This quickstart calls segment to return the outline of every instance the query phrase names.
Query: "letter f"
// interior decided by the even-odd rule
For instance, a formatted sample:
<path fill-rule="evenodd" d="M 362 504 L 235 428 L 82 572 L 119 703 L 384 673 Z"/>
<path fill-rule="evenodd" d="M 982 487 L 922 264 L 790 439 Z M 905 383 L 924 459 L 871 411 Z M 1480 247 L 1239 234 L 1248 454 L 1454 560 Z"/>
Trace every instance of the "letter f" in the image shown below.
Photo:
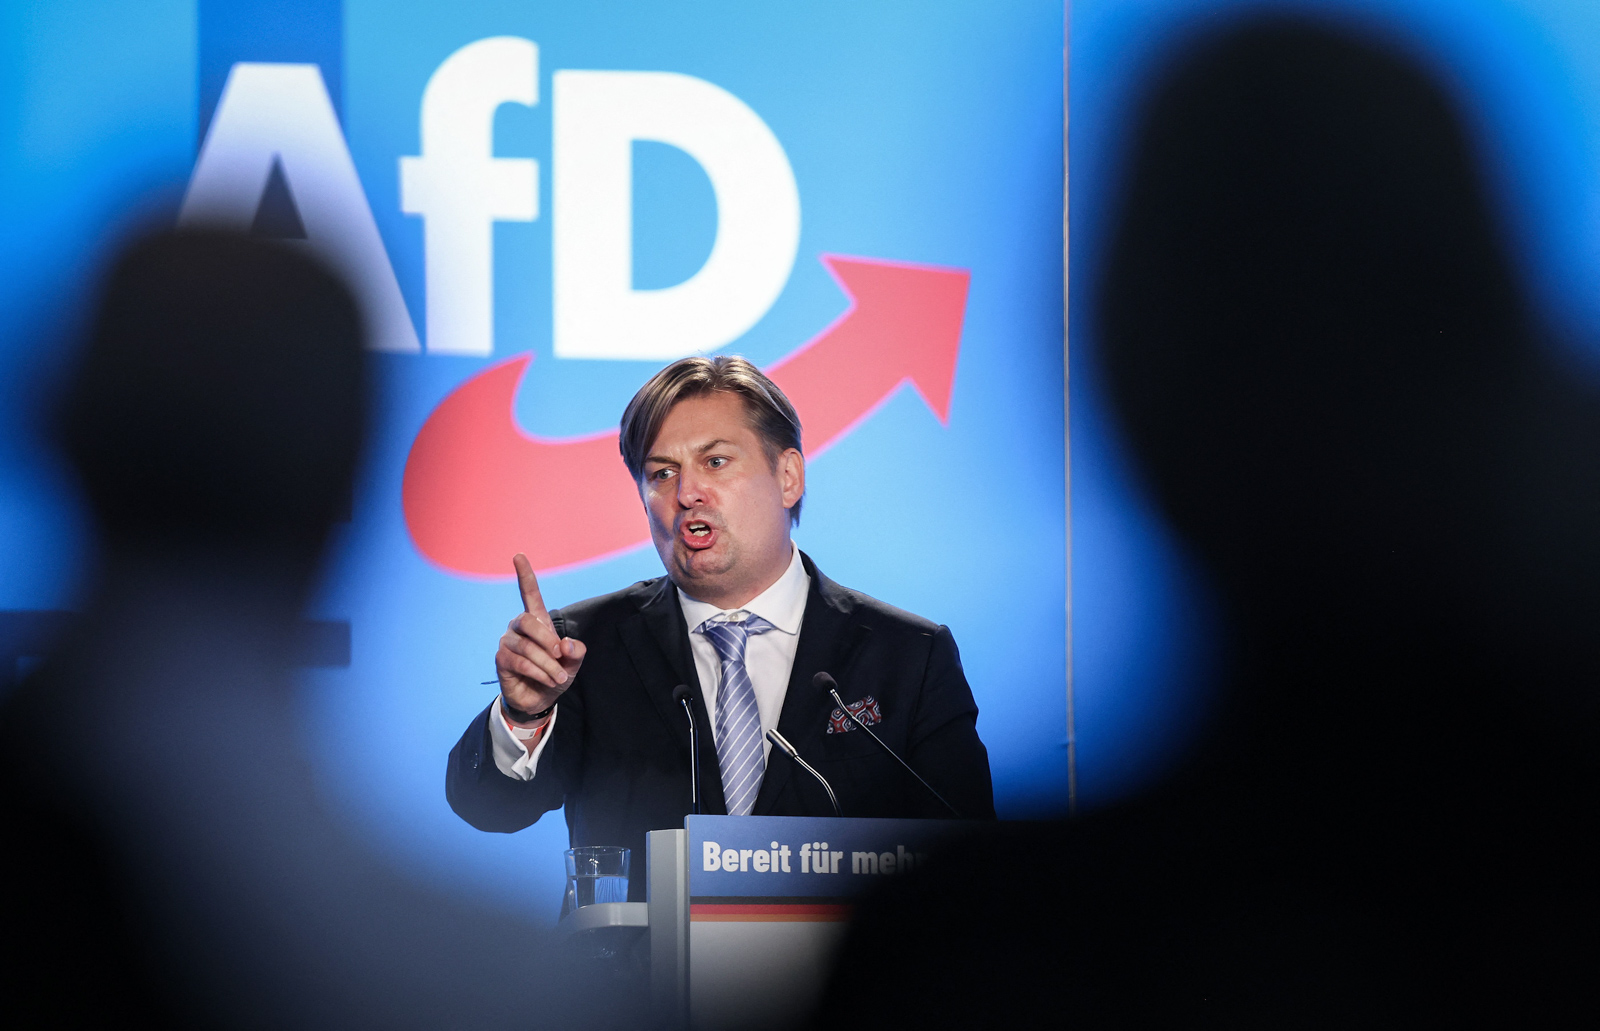
<path fill-rule="evenodd" d="M 400 158 L 401 211 L 424 218 L 427 351 L 488 356 L 493 350 L 493 221 L 531 221 L 538 216 L 538 169 L 535 160 L 492 157 L 494 114 L 501 103 L 537 104 L 537 45 L 526 39 L 506 36 L 481 39 L 452 53 L 431 76 L 422 96 L 420 127 L 421 156 Z"/>

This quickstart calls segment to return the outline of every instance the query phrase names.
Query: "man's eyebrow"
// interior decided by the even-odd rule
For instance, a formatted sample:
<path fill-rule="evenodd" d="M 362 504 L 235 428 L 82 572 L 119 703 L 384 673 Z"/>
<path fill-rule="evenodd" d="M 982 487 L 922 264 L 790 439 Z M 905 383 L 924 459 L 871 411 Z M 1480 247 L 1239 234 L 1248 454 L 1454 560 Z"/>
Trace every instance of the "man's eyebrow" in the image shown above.
<path fill-rule="evenodd" d="M 695 454 L 704 454 L 716 448 L 720 445 L 736 446 L 733 441 L 723 438 L 716 438 L 695 448 Z M 675 460 L 669 457 L 658 455 L 650 455 L 643 460 L 645 464 L 654 463 L 664 465 L 673 465 L 677 464 Z"/>

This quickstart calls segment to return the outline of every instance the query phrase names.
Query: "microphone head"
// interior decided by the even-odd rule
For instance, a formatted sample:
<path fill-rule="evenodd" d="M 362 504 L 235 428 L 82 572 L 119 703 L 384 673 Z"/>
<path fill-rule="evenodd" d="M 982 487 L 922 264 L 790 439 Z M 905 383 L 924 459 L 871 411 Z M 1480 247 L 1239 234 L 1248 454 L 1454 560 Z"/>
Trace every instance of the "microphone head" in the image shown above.
<path fill-rule="evenodd" d="M 766 731 L 766 738 L 792 759 L 798 759 L 798 753 L 794 746 L 775 728 Z"/>
<path fill-rule="evenodd" d="M 689 687 L 685 685 L 679 685 L 673 689 L 672 698 L 673 704 L 681 704 L 685 701 L 692 698 L 693 694 Z"/>
<path fill-rule="evenodd" d="M 837 689 L 837 684 L 833 677 L 825 671 L 816 673 L 813 677 L 812 681 L 814 688 L 820 692 L 827 693 L 831 693 Z"/>

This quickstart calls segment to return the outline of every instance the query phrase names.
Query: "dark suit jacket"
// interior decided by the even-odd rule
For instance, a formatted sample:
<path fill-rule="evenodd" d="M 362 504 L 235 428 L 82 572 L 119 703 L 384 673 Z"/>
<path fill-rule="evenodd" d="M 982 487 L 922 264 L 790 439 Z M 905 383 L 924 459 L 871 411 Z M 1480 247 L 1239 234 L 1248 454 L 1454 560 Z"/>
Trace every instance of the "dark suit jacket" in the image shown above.
<path fill-rule="evenodd" d="M 681 827 L 691 808 L 689 735 L 686 716 L 671 698 L 677 684 L 699 685 L 685 624 L 673 582 L 665 576 L 551 612 L 557 632 L 586 642 L 589 652 L 580 673 L 561 700 L 557 725 L 531 782 L 508 778 L 495 766 L 485 710 L 475 718 L 449 756 L 445 794 L 456 813 L 479 829 L 506 832 L 522 829 L 565 803 L 572 845 L 607 844 L 632 847 L 635 867 L 642 871 L 646 830 Z M 830 581 L 801 553 L 811 583 L 797 651 L 778 726 L 800 753 L 830 781 L 846 817 L 941 817 L 946 812 L 863 732 L 825 733 L 835 702 L 811 685 L 818 671 L 833 673 L 846 703 L 871 694 L 880 704 L 883 722 L 872 728 L 967 818 L 994 817 L 989 761 L 975 728 L 977 710 L 949 630 Z M 757 815 L 832 815 L 831 805 L 815 780 L 774 749 L 753 812 Z M 710 719 L 697 690 L 694 703 L 700 730 L 702 812 L 726 813 Z M 633 877 L 640 898 L 645 878 Z"/>

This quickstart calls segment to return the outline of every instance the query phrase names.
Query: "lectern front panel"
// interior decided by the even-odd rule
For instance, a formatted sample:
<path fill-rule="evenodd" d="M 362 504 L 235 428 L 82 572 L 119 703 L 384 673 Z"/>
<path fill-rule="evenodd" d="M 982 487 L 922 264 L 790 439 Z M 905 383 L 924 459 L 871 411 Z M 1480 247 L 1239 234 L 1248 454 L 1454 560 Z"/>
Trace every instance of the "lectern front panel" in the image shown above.
<path fill-rule="evenodd" d="M 853 900 L 888 880 L 914 871 L 937 841 L 965 825 L 949 821 L 723 816 L 690 816 L 686 822 L 689 901 L 689 1013 L 692 1027 L 712 1029 L 741 1026 L 784 1027 L 805 1021 L 826 981 L 834 954 L 845 932 Z"/>

